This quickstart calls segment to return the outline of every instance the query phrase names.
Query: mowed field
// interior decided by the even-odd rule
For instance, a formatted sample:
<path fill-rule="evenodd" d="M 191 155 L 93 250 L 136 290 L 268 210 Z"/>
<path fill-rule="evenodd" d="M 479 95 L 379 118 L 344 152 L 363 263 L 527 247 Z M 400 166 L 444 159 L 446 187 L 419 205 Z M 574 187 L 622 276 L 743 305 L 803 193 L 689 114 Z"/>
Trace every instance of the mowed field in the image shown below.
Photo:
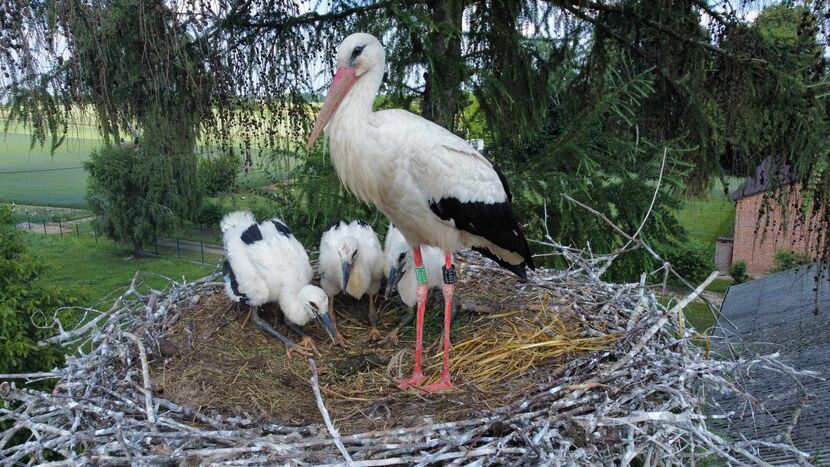
<path fill-rule="evenodd" d="M 92 151 L 100 146 L 100 140 L 93 137 L 69 137 L 52 155 L 48 147 L 42 148 L 37 145 L 31 149 L 31 136 L 23 132 L 10 132 L 5 135 L 0 131 L 0 202 L 14 202 L 21 205 L 27 205 L 87 208 L 86 195 L 87 172 L 83 169 L 83 162 L 87 160 Z M 237 180 L 237 187 L 247 189 L 257 188 L 276 180 L 283 180 L 286 174 L 284 167 L 292 167 L 296 162 L 275 151 L 261 154 L 255 149 L 250 153 L 251 166 L 241 171 Z M 282 170 L 279 174 L 272 170 L 266 170 L 262 166 L 274 166 L 264 162 L 263 158 L 272 158 Z"/>
<path fill-rule="evenodd" d="M 0 201 L 24 204 L 69 207 L 85 207 L 86 173 L 82 166 L 92 151 L 99 143 L 98 139 L 77 137 L 69 138 L 51 155 L 49 148 L 31 147 L 31 138 L 29 134 L 11 132 L 4 134 L 0 133 Z"/>

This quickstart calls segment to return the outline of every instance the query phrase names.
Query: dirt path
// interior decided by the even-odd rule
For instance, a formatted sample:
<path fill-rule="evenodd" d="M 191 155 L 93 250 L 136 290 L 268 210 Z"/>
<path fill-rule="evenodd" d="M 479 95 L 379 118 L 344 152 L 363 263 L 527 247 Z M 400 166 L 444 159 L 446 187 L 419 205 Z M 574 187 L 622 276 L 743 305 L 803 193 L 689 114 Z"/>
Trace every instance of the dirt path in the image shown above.
<path fill-rule="evenodd" d="M 178 246 L 180 249 L 192 251 L 201 252 L 203 245 L 205 254 L 220 256 L 224 256 L 224 251 L 222 245 L 217 245 L 184 240 L 178 240 Z M 158 245 L 162 247 L 175 248 L 177 247 L 176 239 L 163 238 L 158 240 Z"/>

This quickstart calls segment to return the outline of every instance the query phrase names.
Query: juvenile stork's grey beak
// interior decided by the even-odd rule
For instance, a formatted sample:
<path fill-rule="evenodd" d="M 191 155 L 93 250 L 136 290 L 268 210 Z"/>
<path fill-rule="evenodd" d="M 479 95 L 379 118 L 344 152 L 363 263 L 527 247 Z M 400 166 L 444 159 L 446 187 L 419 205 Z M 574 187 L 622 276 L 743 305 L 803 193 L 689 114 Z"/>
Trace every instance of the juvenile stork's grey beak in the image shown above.
<path fill-rule="evenodd" d="M 384 298 L 388 300 L 391 294 L 397 287 L 397 269 L 395 266 L 391 266 L 389 269 L 386 282 L 386 286 L 384 292 Z"/>
<path fill-rule="evenodd" d="M 344 291 L 347 288 L 352 267 L 352 263 L 349 261 L 342 261 L 341 264 L 343 280 L 343 284 L 342 285 Z"/>
<path fill-rule="evenodd" d="M 337 334 L 335 327 L 328 313 L 328 312 L 320 314 L 314 314 L 318 322 L 329 335 L 333 342 L 335 342 L 335 337 Z"/>

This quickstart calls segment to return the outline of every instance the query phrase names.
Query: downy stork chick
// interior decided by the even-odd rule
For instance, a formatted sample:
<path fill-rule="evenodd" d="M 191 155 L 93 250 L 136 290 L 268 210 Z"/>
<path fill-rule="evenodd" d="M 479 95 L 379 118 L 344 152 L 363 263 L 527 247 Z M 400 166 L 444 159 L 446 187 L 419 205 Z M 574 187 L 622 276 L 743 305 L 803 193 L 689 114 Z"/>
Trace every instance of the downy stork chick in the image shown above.
<path fill-rule="evenodd" d="M 311 338 L 303 333 L 302 328 L 312 319 L 316 319 L 333 340 L 337 341 L 337 333 L 328 313 L 328 299 L 324 291 L 318 287 L 310 285 L 313 273 L 306 251 L 289 230 L 278 218 L 258 225 L 252 213 L 245 211 L 236 211 L 226 215 L 220 222 L 225 250 L 224 277 L 226 294 L 234 301 L 245 303 L 251 307 L 252 322 L 266 333 L 280 340 L 286 347 L 289 353 L 295 351 L 304 355 L 319 354 Z M 277 331 L 258 315 L 258 308 L 268 302 L 277 302 L 283 312 L 285 325 L 302 338 L 300 345 L 296 344 Z"/>
<path fill-rule="evenodd" d="M 334 316 L 334 296 L 342 292 L 358 300 L 368 294 L 369 306 L 368 315 L 371 327 L 368 338 L 374 342 L 383 338 L 377 328 L 377 315 L 375 300 L 384 277 L 384 260 L 382 248 L 375 232 L 368 224 L 361 220 L 356 220 L 349 223 L 340 220 L 333 223 L 324 231 L 321 239 L 319 261 L 321 277 L 321 286 L 329 296 L 331 309 Z"/>
<path fill-rule="evenodd" d="M 399 331 L 411 322 L 414 317 L 414 308 L 417 303 L 417 285 L 414 262 L 411 248 L 401 233 L 394 225 L 390 223 L 384 242 L 384 254 L 386 262 L 387 278 L 384 298 L 388 299 L 393 291 L 398 290 L 401 299 L 406 307 L 406 311 L 397 325 L 388 333 L 382 342 L 397 345 Z M 437 248 L 422 245 L 421 248 L 424 267 L 426 271 L 427 283 L 430 289 L 440 289 L 443 283 L 441 270 L 444 260 L 442 251 Z"/>
<path fill-rule="evenodd" d="M 325 129 L 328 138 L 332 163 L 343 185 L 363 201 L 374 205 L 396 225 L 412 248 L 418 283 L 415 360 L 412 377 L 398 382 L 400 388 L 421 387 L 425 379 L 421 366 L 423 318 L 429 288 L 424 270 L 420 244 L 442 248 L 445 255 L 444 284 L 442 288 L 445 303 L 443 363 L 439 381 L 422 389 L 429 392 L 453 389 L 449 373 L 450 326 L 456 275 L 451 252 L 461 248 L 474 248 L 524 279 L 527 267 L 533 269 L 533 260 L 526 240 L 513 211 L 510 192 L 505 178 L 495 165 L 465 141 L 447 129 L 405 110 L 391 109 L 374 112 L 373 105 L 385 73 L 385 51 L 379 40 L 370 34 L 356 33 L 345 38 L 338 48 L 336 58 L 337 70 L 307 143 L 309 149 Z"/>

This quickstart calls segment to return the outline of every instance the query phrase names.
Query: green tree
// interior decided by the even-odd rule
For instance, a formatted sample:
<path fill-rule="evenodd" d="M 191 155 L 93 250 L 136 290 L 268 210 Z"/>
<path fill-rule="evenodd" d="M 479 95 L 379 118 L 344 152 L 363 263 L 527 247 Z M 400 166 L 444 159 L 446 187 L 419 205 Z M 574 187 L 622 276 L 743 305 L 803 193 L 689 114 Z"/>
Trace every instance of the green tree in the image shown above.
<path fill-rule="evenodd" d="M 155 154 L 145 154 L 139 149 L 134 147 L 109 145 L 93 152 L 84 166 L 89 173 L 87 198 L 92 209 L 98 217 L 99 228 L 108 236 L 131 246 L 136 257 L 141 256 L 144 244 L 152 241 L 173 227 L 176 217 L 170 206 L 175 206 L 177 194 L 175 188 L 165 181 L 170 179 L 175 169 L 172 165 L 178 159 Z"/>
<path fill-rule="evenodd" d="M 14 227 L 11 209 L 6 205 L 0 205 L 0 373 L 31 372 L 46 370 L 54 367 L 61 363 L 64 352 L 57 346 L 37 346 L 38 342 L 48 337 L 51 333 L 52 315 L 58 307 L 76 305 L 79 301 L 78 297 L 69 291 L 59 289 L 45 284 L 40 276 L 44 266 L 28 252 L 19 232 Z"/>

